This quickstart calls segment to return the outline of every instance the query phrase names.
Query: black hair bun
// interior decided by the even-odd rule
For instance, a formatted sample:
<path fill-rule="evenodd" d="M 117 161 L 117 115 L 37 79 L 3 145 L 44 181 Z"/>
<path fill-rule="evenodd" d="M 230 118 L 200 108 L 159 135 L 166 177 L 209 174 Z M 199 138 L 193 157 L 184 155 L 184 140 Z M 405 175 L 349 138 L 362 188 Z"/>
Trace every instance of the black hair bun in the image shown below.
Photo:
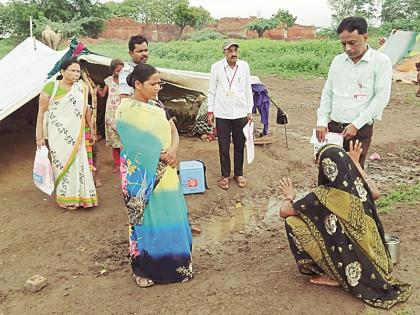
<path fill-rule="evenodd" d="M 127 77 L 126 80 L 127 84 L 131 87 L 134 88 L 134 85 L 132 81 L 133 81 L 132 78 L 133 76 L 131 72 Z"/>

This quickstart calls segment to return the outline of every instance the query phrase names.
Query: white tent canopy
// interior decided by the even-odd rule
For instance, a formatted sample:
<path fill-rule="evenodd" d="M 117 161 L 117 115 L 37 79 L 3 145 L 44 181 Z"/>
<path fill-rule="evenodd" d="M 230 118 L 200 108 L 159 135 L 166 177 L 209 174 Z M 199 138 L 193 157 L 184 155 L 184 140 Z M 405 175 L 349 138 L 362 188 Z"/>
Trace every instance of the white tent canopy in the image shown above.
<path fill-rule="evenodd" d="M 47 46 L 33 38 L 28 37 L 8 54 L 0 60 L 0 73 L 4 73 L 0 78 L 0 85 L 2 88 L 0 95 L 0 121 L 18 109 L 33 98 L 39 94 L 46 79 L 48 73 L 59 59 L 64 55 L 65 51 L 57 51 L 53 50 Z"/>
<path fill-rule="evenodd" d="M 48 72 L 53 68 L 57 61 L 63 57 L 67 50 L 59 51 L 55 51 L 33 38 L 27 38 L 0 61 L 0 72 L 4 74 L 0 79 L 0 86 L 5 87 L 0 94 L 0 121 L 17 110 L 33 98 L 39 94 L 46 81 Z M 207 95 L 210 77 L 210 73 L 206 73 L 178 70 L 159 68 L 162 79 L 179 90 L 178 94 L 190 91 L 195 93 Z M 101 66 L 109 72 L 109 66 L 112 59 L 107 57 L 93 54 L 79 55 L 79 60 L 84 60 L 95 70 L 95 65 Z M 89 73 L 99 81 L 105 78 L 103 70 L 99 77 L 93 73 Z M 260 83 L 259 77 L 251 76 L 251 83 Z"/>
<path fill-rule="evenodd" d="M 197 72 L 181 70 L 170 69 L 164 68 L 158 68 L 162 79 L 167 82 L 180 88 L 199 92 L 207 96 L 209 84 L 211 74 L 209 73 Z M 84 60 L 91 64 L 104 65 L 109 66 L 112 59 L 98 55 L 91 54 L 87 55 L 81 55 L 78 60 Z M 251 76 L 251 84 L 260 83 L 259 78 L 255 76 Z"/>

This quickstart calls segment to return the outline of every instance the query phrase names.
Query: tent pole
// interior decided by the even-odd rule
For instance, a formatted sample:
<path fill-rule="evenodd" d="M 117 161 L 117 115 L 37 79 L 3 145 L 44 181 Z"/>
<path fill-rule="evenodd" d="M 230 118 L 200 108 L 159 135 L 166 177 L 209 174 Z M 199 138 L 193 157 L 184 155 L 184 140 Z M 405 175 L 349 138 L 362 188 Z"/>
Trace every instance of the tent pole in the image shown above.
<path fill-rule="evenodd" d="M 33 38 L 34 46 L 34 50 L 36 50 L 36 41 L 34 36 L 33 35 L 33 23 L 32 16 L 30 16 L 30 37 Z"/>

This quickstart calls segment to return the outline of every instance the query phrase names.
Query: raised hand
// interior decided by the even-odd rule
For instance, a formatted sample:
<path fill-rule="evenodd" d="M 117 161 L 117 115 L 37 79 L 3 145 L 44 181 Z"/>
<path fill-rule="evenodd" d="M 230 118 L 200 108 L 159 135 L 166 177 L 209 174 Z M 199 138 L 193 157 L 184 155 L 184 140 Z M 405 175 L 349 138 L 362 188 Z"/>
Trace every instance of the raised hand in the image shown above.
<path fill-rule="evenodd" d="M 356 139 L 355 141 L 351 140 L 349 146 L 349 150 L 348 154 L 355 164 L 358 164 L 359 162 L 360 156 L 362 152 L 362 143 L 358 140 Z"/>
<path fill-rule="evenodd" d="M 289 178 L 282 177 L 284 178 L 280 180 L 280 188 L 284 197 L 284 198 L 289 199 L 292 201 L 295 199 L 296 195 L 292 180 Z"/>

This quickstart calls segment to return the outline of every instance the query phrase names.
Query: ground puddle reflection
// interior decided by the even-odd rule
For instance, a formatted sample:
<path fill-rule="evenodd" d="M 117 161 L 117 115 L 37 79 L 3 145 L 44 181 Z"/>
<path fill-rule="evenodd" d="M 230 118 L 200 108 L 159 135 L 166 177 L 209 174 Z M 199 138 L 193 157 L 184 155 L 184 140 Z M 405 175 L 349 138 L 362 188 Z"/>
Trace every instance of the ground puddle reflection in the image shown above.
<path fill-rule="evenodd" d="M 193 241 L 193 247 L 197 248 L 205 246 L 212 245 L 225 239 L 231 234 L 240 233 L 244 233 L 250 229 L 256 228 L 263 223 L 267 224 L 272 223 L 279 222 L 278 211 L 282 201 L 273 197 L 266 202 L 250 206 L 245 206 L 238 202 L 230 210 L 231 215 L 220 219 L 212 221 L 200 226 L 201 232 L 198 236 L 194 236 Z"/>

